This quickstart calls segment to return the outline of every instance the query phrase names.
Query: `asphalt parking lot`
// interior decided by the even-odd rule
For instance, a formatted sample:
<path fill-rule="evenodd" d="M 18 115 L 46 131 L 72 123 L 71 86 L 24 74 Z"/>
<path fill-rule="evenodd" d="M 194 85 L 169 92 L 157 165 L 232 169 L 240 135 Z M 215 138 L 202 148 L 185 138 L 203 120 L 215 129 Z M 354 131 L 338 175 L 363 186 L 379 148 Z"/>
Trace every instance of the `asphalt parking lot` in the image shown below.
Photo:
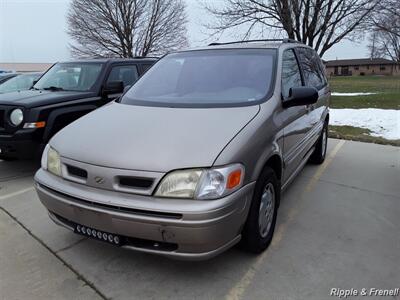
<path fill-rule="evenodd" d="M 50 221 L 33 188 L 33 176 L 36 164 L 20 161 L 8 162 L 0 161 L 0 299 L 221 299 L 334 299 L 329 295 L 332 288 L 354 289 L 371 288 L 391 289 L 400 287 L 400 148 L 330 139 L 326 162 L 319 166 L 308 165 L 284 193 L 278 217 L 278 223 L 272 244 L 268 250 L 259 256 L 247 254 L 235 248 L 211 260 L 203 262 L 174 261 L 166 258 L 123 250 L 100 242 L 80 237 Z M 383 297 L 387 299 L 400 299 L 400 297 Z M 362 299 L 377 299 L 374 297 L 362 297 Z"/>

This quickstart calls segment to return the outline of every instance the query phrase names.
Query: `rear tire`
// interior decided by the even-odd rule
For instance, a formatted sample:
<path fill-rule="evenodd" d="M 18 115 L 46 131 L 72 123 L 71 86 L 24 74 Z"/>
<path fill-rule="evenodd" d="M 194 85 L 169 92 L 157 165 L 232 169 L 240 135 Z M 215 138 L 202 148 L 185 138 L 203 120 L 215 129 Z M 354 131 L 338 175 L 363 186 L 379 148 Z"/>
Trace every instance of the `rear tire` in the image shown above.
<path fill-rule="evenodd" d="M 280 198 L 280 184 L 274 171 L 270 167 L 266 167 L 257 181 L 248 217 L 242 233 L 242 239 L 241 244 L 244 249 L 250 252 L 256 253 L 260 253 L 266 249 L 271 243 L 274 231 Z"/>
<path fill-rule="evenodd" d="M 319 138 L 316 143 L 314 151 L 310 157 L 309 161 L 314 164 L 321 164 L 324 162 L 326 155 L 327 144 L 328 134 L 328 122 L 325 122 L 324 126 Z"/>

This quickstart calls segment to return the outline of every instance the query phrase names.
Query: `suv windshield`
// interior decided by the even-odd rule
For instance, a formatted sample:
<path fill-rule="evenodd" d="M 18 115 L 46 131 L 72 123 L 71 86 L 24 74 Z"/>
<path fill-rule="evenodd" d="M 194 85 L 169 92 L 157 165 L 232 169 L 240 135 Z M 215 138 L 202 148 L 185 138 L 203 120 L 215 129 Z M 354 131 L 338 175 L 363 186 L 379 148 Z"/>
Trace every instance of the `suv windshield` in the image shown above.
<path fill-rule="evenodd" d="M 42 76 L 39 81 L 35 84 L 33 88 L 38 89 L 60 90 L 79 91 L 88 91 L 92 88 L 100 74 L 101 73 L 102 65 L 101 63 L 58 63 Z"/>
<path fill-rule="evenodd" d="M 155 64 L 121 99 L 121 103 L 136 105 L 168 106 L 183 107 L 236 106 L 252 104 L 264 98 L 271 88 L 271 84 L 273 77 L 275 50 L 269 49 L 240 49 L 230 50 L 223 49 L 219 50 L 205 50 L 181 52 L 168 55 Z"/>
<path fill-rule="evenodd" d="M 27 90 L 32 87 L 33 81 L 37 79 L 40 75 L 39 73 L 35 74 L 24 74 L 18 75 L 8 80 L 1 84 L 0 85 L 0 93 L 5 93 L 15 91 L 23 90 Z"/>

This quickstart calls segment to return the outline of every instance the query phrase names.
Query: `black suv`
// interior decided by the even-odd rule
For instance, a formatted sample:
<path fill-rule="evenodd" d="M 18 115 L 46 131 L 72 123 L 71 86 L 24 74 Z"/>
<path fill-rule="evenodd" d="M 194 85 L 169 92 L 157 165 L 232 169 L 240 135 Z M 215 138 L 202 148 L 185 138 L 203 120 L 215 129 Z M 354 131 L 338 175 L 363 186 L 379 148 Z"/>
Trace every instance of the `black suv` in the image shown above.
<path fill-rule="evenodd" d="M 49 139 L 62 128 L 84 115 L 118 97 L 142 75 L 150 66 L 156 62 L 157 58 L 138 58 L 134 59 L 104 59 L 82 60 L 56 63 L 38 80 L 30 90 L 10 93 L 0 95 L 0 159 L 21 158 L 25 159 L 39 157 Z"/>

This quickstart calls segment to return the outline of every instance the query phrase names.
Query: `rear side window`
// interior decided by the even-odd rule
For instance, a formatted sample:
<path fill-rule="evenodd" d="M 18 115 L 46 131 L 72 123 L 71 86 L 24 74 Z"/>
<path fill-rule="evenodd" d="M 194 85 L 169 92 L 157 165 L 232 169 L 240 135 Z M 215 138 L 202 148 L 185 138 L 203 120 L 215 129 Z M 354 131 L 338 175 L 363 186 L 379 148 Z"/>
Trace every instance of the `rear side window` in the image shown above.
<path fill-rule="evenodd" d="M 328 81 L 326 75 L 326 69 L 324 65 L 322 60 L 318 58 L 318 60 L 320 68 L 324 83 L 324 85 L 328 83 Z"/>
<path fill-rule="evenodd" d="M 302 83 L 300 71 L 296 57 L 292 49 L 283 51 L 282 68 L 282 95 L 284 98 L 288 98 L 290 88 L 302 86 Z"/>
<path fill-rule="evenodd" d="M 311 49 L 305 48 L 297 48 L 302 69 L 305 83 L 306 86 L 314 87 L 318 89 L 322 88 L 326 84 L 323 72 L 320 66 L 320 60 L 316 52 Z"/>
<path fill-rule="evenodd" d="M 107 82 L 114 81 L 122 81 L 124 85 L 124 87 L 133 85 L 137 80 L 139 76 L 138 74 L 137 67 L 134 65 L 128 65 L 123 66 L 116 66 L 112 67 L 111 71 L 107 80 Z"/>
<path fill-rule="evenodd" d="M 142 67 L 143 73 L 144 73 L 153 65 L 151 64 L 143 64 Z"/>

